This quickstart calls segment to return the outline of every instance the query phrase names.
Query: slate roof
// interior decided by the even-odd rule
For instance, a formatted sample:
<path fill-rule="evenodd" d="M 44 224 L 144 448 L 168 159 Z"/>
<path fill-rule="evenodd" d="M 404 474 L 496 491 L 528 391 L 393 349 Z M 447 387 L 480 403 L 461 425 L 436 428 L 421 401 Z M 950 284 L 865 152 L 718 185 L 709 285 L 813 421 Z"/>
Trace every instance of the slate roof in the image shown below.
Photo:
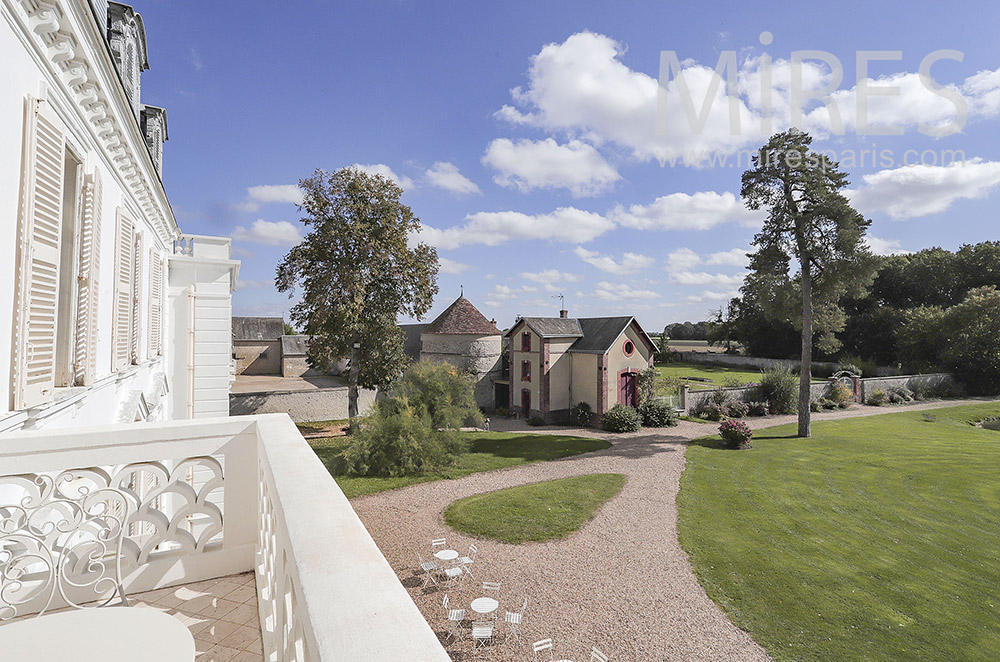
<path fill-rule="evenodd" d="M 399 325 L 404 333 L 404 353 L 409 357 L 415 361 L 419 361 L 422 345 L 420 338 L 421 334 L 428 324 L 418 323 L 420 324 L 403 324 Z"/>
<path fill-rule="evenodd" d="M 597 353 L 602 354 L 608 351 L 619 336 L 634 320 L 630 315 L 619 317 L 571 318 L 549 318 L 527 317 L 520 319 L 533 331 L 544 338 L 578 338 L 568 350 L 573 352 Z M 642 335 L 655 351 L 655 345 L 643 330 Z M 509 336 L 516 324 L 505 334 Z"/>
<path fill-rule="evenodd" d="M 459 297 L 443 312 L 424 329 L 421 333 L 448 334 L 493 335 L 499 335 L 500 333 L 495 324 L 489 321 L 470 301 L 463 297 Z"/>
<path fill-rule="evenodd" d="M 232 317 L 232 331 L 234 340 L 276 340 L 284 336 L 284 320 L 280 317 Z"/>
<path fill-rule="evenodd" d="M 299 335 L 284 335 L 281 337 L 282 345 L 282 356 L 306 356 L 310 335 Z"/>
<path fill-rule="evenodd" d="M 577 319 L 569 318 L 525 317 L 520 320 L 526 324 L 537 334 L 544 338 L 571 337 L 579 337 L 583 335 L 583 331 Z M 514 327 L 512 327 L 508 334 L 512 331 Z"/>

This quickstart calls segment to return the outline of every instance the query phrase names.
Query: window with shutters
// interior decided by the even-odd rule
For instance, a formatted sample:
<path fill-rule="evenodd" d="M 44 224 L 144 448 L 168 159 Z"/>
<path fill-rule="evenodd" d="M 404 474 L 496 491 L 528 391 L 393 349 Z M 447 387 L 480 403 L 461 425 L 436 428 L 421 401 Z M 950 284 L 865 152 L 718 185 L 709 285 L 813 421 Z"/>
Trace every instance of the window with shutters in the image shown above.
<path fill-rule="evenodd" d="M 138 364 L 142 358 L 141 353 L 142 349 L 141 340 L 141 282 L 143 249 L 142 234 L 136 233 L 133 250 L 132 303 L 130 312 L 131 318 L 130 324 L 129 359 L 131 364 Z"/>
<path fill-rule="evenodd" d="M 23 149 L 24 172 L 21 189 L 17 243 L 16 277 L 11 402 L 12 408 L 19 409 L 44 403 L 51 398 L 55 382 L 56 352 L 56 323 L 59 295 L 65 168 L 65 132 L 59 118 L 43 100 L 26 97 Z"/>
<path fill-rule="evenodd" d="M 74 368 L 74 384 L 79 385 L 91 385 L 95 379 L 98 334 L 97 323 L 99 282 L 102 194 L 102 186 L 99 169 L 85 178 L 82 202 L 79 260 Z"/>
<path fill-rule="evenodd" d="M 134 224 L 127 211 L 120 207 L 117 212 L 115 246 L 115 272 L 112 332 L 113 337 L 112 358 L 112 370 L 118 371 L 131 363 L 133 303 L 135 266 L 135 241 Z"/>
<path fill-rule="evenodd" d="M 163 266 L 162 258 L 154 247 L 149 250 L 150 273 L 149 300 L 150 304 L 149 317 L 149 329 L 148 352 L 150 356 L 156 356 L 162 354 L 162 322 L 164 291 Z"/>
<path fill-rule="evenodd" d="M 56 322 L 56 350 L 55 387 L 73 386 L 75 379 L 74 364 L 75 360 L 76 338 L 77 297 L 78 281 L 79 213 L 82 206 L 81 194 L 83 173 L 81 159 L 67 146 L 65 154 L 60 249 L 59 283 Z"/>

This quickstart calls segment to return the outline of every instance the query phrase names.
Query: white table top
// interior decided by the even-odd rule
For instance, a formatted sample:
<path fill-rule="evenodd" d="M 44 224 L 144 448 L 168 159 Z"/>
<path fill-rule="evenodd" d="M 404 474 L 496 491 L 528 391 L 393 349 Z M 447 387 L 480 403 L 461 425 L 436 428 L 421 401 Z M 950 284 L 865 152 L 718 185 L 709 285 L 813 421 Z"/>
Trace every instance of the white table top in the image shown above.
<path fill-rule="evenodd" d="M 482 614 L 489 614 L 498 608 L 498 601 L 495 599 L 487 597 L 481 597 L 472 601 L 471 605 L 471 609 L 476 612 Z"/>
<path fill-rule="evenodd" d="M 78 662 L 132 662 L 138 658 L 146 662 L 193 662 L 195 657 L 195 644 L 190 631 L 179 619 L 151 608 L 107 607 L 99 608 L 76 609 L 13 622 L 0 626 L 0 649 L 4 660 L 60 660 Z"/>
<path fill-rule="evenodd" d="M 448 561 L 456 559 L 458 556 L 458 552 L 454 550 L 446 549 L 437 552 L 433 555 L 439 560 L 444 561 Z"/>

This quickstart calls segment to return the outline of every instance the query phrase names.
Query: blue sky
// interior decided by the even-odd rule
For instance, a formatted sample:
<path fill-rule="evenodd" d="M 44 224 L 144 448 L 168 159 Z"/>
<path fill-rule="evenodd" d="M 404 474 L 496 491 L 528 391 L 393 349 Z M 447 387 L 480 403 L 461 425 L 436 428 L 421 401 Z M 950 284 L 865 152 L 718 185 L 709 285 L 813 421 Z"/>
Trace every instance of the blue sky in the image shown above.
<path fill-rule="evenodd" d="M 771 96 L 773 131 L 793 122 L 793 105 L 804 108 L 795 122 L 817 136 L 814 148 L 833 150 L 851 176 L 852 201 L 873 221 L 871 247 L 882 253 L 996 239 L 1000 153 L 1000 59 L 993 28 L 1000 22 L 1000 4 L 980 3 L 883 2 L 801 3 L 760 2 L 723 4 L 534 2 L 185 2 L 150 0 L 135 5 L 146 21 L 150 68 L 143 76 L 142 101 L 168 109 L 170 138 L 165 147 L 164 182 L 184 232 L 233 236 L 243 282 L 234 299 L 234 314 L 284 314 L 292 303 L 272 287 L 275 264 L 301 233 L 293 185 L 316 169 L 359 165 L 394 176 L 405 188 L 403 199 L 426 226 L 420 237 L 437 246 L 444 265 L 432 317 L 458 296 L 460 285 L 483 313 L 507 327 L 517 315 L 555 315 L 561 293 L 572 315 L 634 314 L 651 332 L 670 322 L 703 319 L 736 291 L 758 219 L 739 202 L 740 153 L 763 143 L 762 96 Z M 721 54 L 735 57 L 738 131 L 731 129 L 726 80 L 721 80 L 701 131 L 691 129 L 674 79 L 668 86 L 666 107 L 656 106 L 661 51 L 675 52 L 697 110 L 705 97 Z M 840 121 L 818 100 L 791 103 L 792 51 L 825 51 L 842 64 L 843 79 L 829 97 Z M 856 90 L 858 51 L 900 52 L 868 57 L 869 86 L 895 89 L 894 96 L 870 97 L 864 107 L 869 124 L 895 127 L 903 135 L 860 135 Z M 804 92 L 830 82 L 835 69 L 829 60 L 804 60 L 800 75 Z M 929 69 L 944 91 L 934 91 L 918 77 L 922 59 L 943 48 L 962 53 L 942 56 Z M 765 71 L 771 71 L 771 85 L 760 84 Z"/>

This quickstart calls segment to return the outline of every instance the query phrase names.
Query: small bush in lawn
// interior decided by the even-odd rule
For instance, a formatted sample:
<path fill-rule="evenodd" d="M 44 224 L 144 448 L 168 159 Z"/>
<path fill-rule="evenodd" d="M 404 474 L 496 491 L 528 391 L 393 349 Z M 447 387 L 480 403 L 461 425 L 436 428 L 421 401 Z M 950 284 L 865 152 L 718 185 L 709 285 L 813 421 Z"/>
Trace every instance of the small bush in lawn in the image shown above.
<path fill-rule="evenodd" d="M 587 427 L 590 425 L 593 414 L 591 406 L 586 402 L 579 402 L 571 409 L 570 416 L 572 423 L 580 426 Z"/>
<path fill-rule="evenodd" d="M 671 405 L 666 402 L 651 400 L 641 405 L 638 409 L 640 415 L 642 419 L 642 425 L 646 427 L 658 428 L 672 426 L 676 426 L 678 423 L 676 413 Z"/>
<path fill-rule="evenodd" d="M 867 397 L 866 404 L 873 406 L 882 406 L 886 404 L 888 400 L 886 392 L 881 389 L 876 389 Z"/>
<path fill-rule="evenodd" d="M 758 401 L 748 402 L 748 416 L 767 416 L 769 413 L 769 409 L 766 402 Z"/>
<path fill-rule="evenodd" d="M 839 383 L 833 386 L 828 397 L 832 401 L 838 406 L 844 408 L 854 402 L 854 394 L 852 389 L 845 384 Z"/>
<path fill-rule="evenodd" d="M 752 437 L 753 432 L 747 424 L 741 421 L 732 419 L 723 422 L 719 427 L 719 434 L 729 448 L 737 449 L 750 448 L 749 442 Z"/>
<path fill-rule="evenodd" d="M 749 412 L 749 405 L 741 400 L 733 400 L 729 405 L 727 411 L 727 416 L 734 418 L 743 418 L 747 416 Z"/>
<path fill-rule="evenodd" d="M 608 431 L 621 433 L 638 431 L 642 425 L 642 417 L 636 409 L 630 406 L 618 404 L 614 406 L 602 416 L 601 424 L 603 428 Z"/>
<path fill-rule="evenodd" d="M 529 417 L 526 422 L 532 426 L 540 426 L 545 425 L 545 421 L 543 417 L 537 414 Z"/>
<path fill-rule="evenodd" d="M 759 388 L 762 398 L 767 401 L 771 412 L 778 414 L 787 414 L 794 413 L 796 406 L 798 391 L 798 377 L 793 371 L 783 368 L 774 368 L 776 369 L 765 370 L 759 384 Z"/>

